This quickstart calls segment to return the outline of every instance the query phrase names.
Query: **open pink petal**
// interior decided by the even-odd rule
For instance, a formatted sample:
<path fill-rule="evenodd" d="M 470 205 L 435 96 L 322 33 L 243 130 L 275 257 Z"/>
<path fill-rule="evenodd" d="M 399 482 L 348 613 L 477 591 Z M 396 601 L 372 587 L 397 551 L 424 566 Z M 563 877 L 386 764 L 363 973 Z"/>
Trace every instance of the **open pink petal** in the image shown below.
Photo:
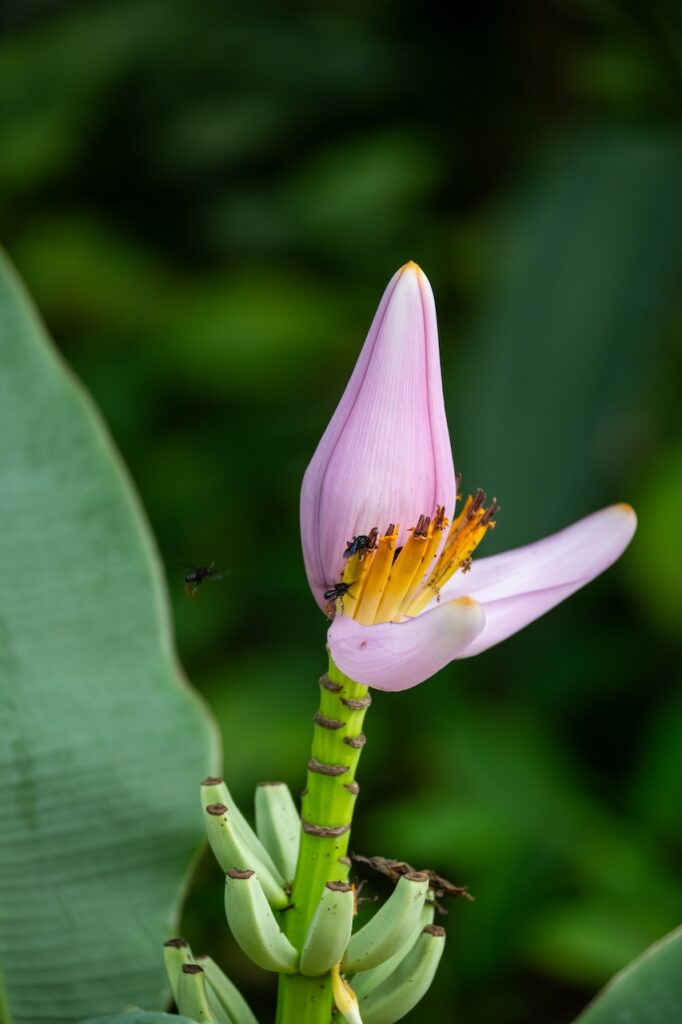
<path fill-rule="evenodd" d="M 398 691 L 410 688 L 426 680 L 460 654 L 484 628 L 485 616 L 477 602 L 467 597 L 460 597 L 412 619 L 399 623 L 387 623 L 365 626 L 346 616 L 337 616 L 328 632 L 328 642 L 332 658 L 341 671 L 356 681 L 380 690 Z"/>
<path fill-rule="evenodd" d="M 470 657 L 505 639 L 545 613 L 603 572 L 618 559 L 631 540 L 636 528 L 636 516 L 630 505 L 620 504 L 605 508 L 538 542 L 491 557 L 475 561 L 470 572 L 464 575 L 458 573 L 443 589 L 440 599 L 453 599 L 464 593 L 472 596 L 484 606 L 486 617 L 485 629 L 457 657 Z"/>
<path fill-rule="evenodd" d="M 457 658 L 466 658 L 476 655 L 501 642 L 550 610 L 586 584 L 588 580 L 538 591 L 532 591 L 496 601 L 486 602 L 483 606 L 485 613 L 485 627 L 478 636 L 458 653 Z"/>
<path fill-rule="evenodd" d="M 390 522 L 401 524 L 401 544 L 421 513 L 431 515 L 437 504 L 444 504 L 449 515 L 454 507 L 456 484 L 443 400 L 434 299 L 427 278 L 414 263 L 409 263 L 395 274 L 386 290 L 349 383 L 306 472 L 301 493 L 301 535 L 307 575 L 316 600 L 324 608 L 323 592 L 337 581 L 343 568 L 343 550 L 354 535 L 367 534 L 375 526 L 383 532 Z"/>
<path fill-rule="evenodd" d="M 617 504 L 598 511 L 539 541 L 489 557 L 474 560 L 470 571 L 466 574 L 458 573 L 441 590 L 441 599 L 449 599 L 465 594 L 474 596 L 480 602 L 492 601 L 532 591 L 541 590 L 575 582 L 587 582 L 601 573 L 617 560 L 630 542 L 635 531 L 637 522 L 634 510 L 628 504 Z"/>

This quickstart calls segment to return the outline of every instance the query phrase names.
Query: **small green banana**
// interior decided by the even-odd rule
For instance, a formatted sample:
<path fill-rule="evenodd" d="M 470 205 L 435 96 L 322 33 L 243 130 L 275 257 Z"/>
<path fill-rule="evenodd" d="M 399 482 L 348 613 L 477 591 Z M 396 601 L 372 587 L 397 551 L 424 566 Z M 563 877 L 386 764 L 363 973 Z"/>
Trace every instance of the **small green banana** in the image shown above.
<path fill-rule="evenodd" d="M 382 963 L 401 949 L 415 930 L 428 892 L 429 882 L 427 873 L 411 872 L 401 877 L 392 895 L 368 923 L 352 936 L 342 962 L 342 971 L 348 973 L 368 970 Z"/>
<path fill-rule="evenodd" d="M 352 984 L 357 996 L 361 1000 L 367 996 L 390 975 L 394 972 L 400 963 L 415 945 L 424 928 L 428 925 L 433 923 L 434 913 L 434 903 L 426 902 L 422 910 L 416 927 L 403 946 L 391 957 L 373 969 L 357 974 L 353 979 Z"/>
<path fill-rule="evenodd" d="M 354 897 L 352 885 L 341 882 L 328 882 L 325 886 L 322 896 L 308 929 L 302 949 L 299 970 L 303 975 L 316 976 L 327 973 L 335 965 L 339 963 L 351 937 L 354 908 Z"/>
<path fill-rule="evenodd" d="M 251 868 L 258 873 L 258 877 L 268 900 L 274 908 L 281 909 L 289 904 L 289 898 L 282 885 L 281 875 L 274 873 L 245 842 L 241 833 L 237 830 L 233 818 L 226 805 L 221 803 L 214 803 L 206 806 L 208 839 L 214 854 L 222 870 L 226 872 L 235 867 Z"/>
<path fill-rule="evenodd" d="M 228 808 L 234 831 L 240 839 L 244 847 L 251 853 L 254 869 L 265 868 L 277 880 L 279 885 L 283 886 L 285 880 L 267 851 L 233 799 L 229 790 L 224 780 L 212 776 L 203 781 L 201 788 L 201 799 L 203 808 L 219 803 L 224 805 Z"/>
<path fill-rule="evenodd" d="M 198 1022 L 215 1022 L 215 1018 L 209 1006 L 206 990 L 204 972 L 198 964 L 188 963 L 182 966 L 178 981 L 177 1003 L 180 1014 Z"/>
<path fill-rule="evenodd" d="M 210 987 L 206 980 L 206 994 L 209 1008 L 215 1020 L 216 1024 L 233 1024 L 233 1019 L 226 1012 Z"/>
<path fill-rule="evenodd" d="M 423 930 L 412 949 L 402 961 L 393 973 L 371 992 L 358 1000 L 364 1024 L 394 1024 L 408 1013 L 422 998 L 431 984 L 443 952 L 445 939 L 445 930 L 439 926 L 427 925 Z"/>
<path fill-rule="evenodd" d="M 256 787 L 255 802 L 256 831 L 259 839 L 272 858 L 275 865 L 286 881 L 291 882 L 294 878 L 298 857 L 301 828 L 301 820 L 288 787 L 282 782 L 263 782 Z"/>
<path fill-rule="evenodd" d="M 225 906 L 228 923 L 236 941 L 253 962 L 267 970 L 292 974 L 298 971 L 298 953 L 280 929 L 256 874 L 252 870 L 243 871 L 233 868 L 226 873 Z"/>
<path fill-rule="evenodd" d="M 166 971 L 174 1000 L 177 1001 L 177 993 L 179 977 L 184 964 L 193 962 L 192 953 L 189 944 L 183 938 L 174 938 L 165 942 L 163 952 Z"/>
<path fill-rule="evenodd" d="M 229 1024 L 258 1024 L 257 1020 L 239 991 L 230 980 L 209 956 L 198 956 L 195 961 L 204 969 L 209 1003 L 217 1018 L 225 1021 Z"/>

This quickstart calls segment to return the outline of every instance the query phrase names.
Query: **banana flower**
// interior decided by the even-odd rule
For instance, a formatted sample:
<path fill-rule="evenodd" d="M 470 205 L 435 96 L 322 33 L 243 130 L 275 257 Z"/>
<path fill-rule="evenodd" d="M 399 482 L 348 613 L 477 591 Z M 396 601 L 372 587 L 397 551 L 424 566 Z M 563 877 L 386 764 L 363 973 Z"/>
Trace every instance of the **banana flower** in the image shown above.
<path fill-rule="evenodd" d="M 602 573 L 621 555 L 635 533 L 636 515 L 628 504 L 617 504 L 603 509 L 538 542 L 475 561 L 472 555 L 488 530 L 494 528 L 497 503 L 478 491 L 457 506 L 459 480 L 455 473 L 443 398 L 435 306 L 429 282 L 418 266 L 410 261 L 389 282 L 347 387 L 306 471 L 301 492 L 301 534 L 306 573 L 315 599 L 332 620 L 327 640 L 334 663 L 350 678 L 378 689 L 397 691 L 419 684 L 454 659 L 475 655 L 511 636 Z"/>

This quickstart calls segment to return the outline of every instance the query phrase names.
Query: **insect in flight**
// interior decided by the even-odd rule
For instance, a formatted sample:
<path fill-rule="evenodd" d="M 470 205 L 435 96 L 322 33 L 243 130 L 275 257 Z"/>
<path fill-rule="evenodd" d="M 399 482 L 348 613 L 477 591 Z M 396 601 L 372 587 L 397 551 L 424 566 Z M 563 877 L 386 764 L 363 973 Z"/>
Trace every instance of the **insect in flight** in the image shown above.
<path fill-rule="evenodd" d="M 199 566 L 192 564 L 184 565 L 187 570 L 184 577 L 184 589 L 187 594 L 192 597 L 196 597 L 200 586 L 207 580 L 212 581 L 217 581 L 223 578 L 225 574 L 224 570 L 216 569 L 215 562 L 211 562 L 208 566 Z"/>

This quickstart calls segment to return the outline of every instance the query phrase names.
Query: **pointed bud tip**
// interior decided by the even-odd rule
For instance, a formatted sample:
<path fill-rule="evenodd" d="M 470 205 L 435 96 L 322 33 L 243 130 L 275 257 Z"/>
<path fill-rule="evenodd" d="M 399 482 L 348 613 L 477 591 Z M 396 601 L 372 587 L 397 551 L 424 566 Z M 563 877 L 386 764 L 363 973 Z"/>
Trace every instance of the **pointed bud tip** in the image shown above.
<path fill-rule="evenodd" d="M 629 503 L 625 502 L 621 502 L 614 505 L 614 509 L 615 508 L 619 510 L 625 514 L 634 517 L 636 520 L 636 513 L 633 507 Z"/>
<path fill-rule="evenodd" d="M 400 268 L 401 272 L 405 272 L 410 271 L 415 273 L 419 275 L 424 274 L 421 268 L 415 261 L 409 260 Z"/>

